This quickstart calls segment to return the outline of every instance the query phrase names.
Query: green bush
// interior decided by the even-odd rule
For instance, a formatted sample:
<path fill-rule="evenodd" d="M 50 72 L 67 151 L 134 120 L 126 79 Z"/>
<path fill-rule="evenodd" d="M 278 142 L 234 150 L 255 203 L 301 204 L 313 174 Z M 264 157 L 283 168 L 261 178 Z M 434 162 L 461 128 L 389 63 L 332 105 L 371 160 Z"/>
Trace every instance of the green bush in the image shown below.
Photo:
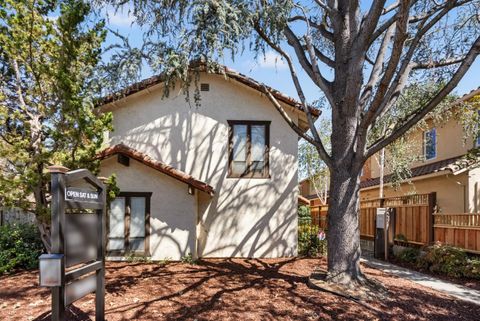
<path fill-rule="evenodd" d="M 396 255 L 397 259 L 398 259 L 403 262 L 412 263 L 416 263 L 418 259 L 420 254 L 420 250 L 416 248 L 412 248 L 410 247 L 405 249 Z"/>
<path fill-rule="evenodd" d="M 469 278 L 480 279 L 480 259 L 469 259 L 464 269 L 464 276 Z"/>
<path fill-rule="evenodd" d="M 479 276 L 478 266 L 474 262 L 479 260 L 470 260 L 466 252 L 462 249 L 446 245 L 439 245 L 437 244 L 426 249 L 426 254 L 418 260 L 418 266 L 422 268 L 427 269 L 432 272 L 443 274 L 453 277 L 472 277 L 476 269 Z M 471 261 L 474 263 L 469 263 Z"/>
<path fill-rule="evenodd" d="M 311 224 L 311 217 L 310 208 L 307 206 L 306 206 L 303 205 L 298 207 L 298 215 L 299 223 L 302 224 Z"/>
<path fill-rule="evenodd" d="M 38 267 L 38 256 L 42 253 L 43 247 L 38 231 L 35 226 L 28 224 L 15 224 L 9 225 L 0 226 L 0 274 L 8 273 L 18 269 L 32 269 Z"/>
<path fill-rule="evenodd" d="M 299 255 L 304 256 L 314 257 L 320 255 L 326 255 L 327 251 L 327 243 L 326 239 L 321 240 L 319 237 L 319 233 L 323 232 L 317 225 L 307 224 L 301 223 L 303 224 L 299 224 L 298 235 L 298 249 Z"/>

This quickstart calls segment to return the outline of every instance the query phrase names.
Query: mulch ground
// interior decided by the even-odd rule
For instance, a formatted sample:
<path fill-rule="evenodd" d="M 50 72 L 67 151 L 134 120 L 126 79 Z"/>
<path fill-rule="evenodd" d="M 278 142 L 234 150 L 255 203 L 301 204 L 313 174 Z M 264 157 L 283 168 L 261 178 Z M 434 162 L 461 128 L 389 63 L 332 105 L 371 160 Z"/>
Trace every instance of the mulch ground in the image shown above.
<path fill-rule="evenodd" d="M 166 265 L 116 262 L 107 263 L 106 298 L 106 319 L 110 321 L 125 320 L 348 320 L 479 320 L 480 306 L 463 302 L 429 289 L 370 268 L 363 268 L 367 275 L 383 283 L 390 291 L 389 298 L 381 302 L 370 302 L 366 305 L 323 292 L 311 289 L 307 285 L 308 277 L 316 265 L 326 267 L 323 259 L 297 259 L 242 260 L 238 259 L 204 260 L 199 264 L 171 263 Z M 47 289 L 38 287 L 38 272 L 22 272 L 0 278 L 0 320 L 50 320 L 50 293 Z M 94 295 L 92 294 L 70 305 L 67 320 L 94 320 Z"/>

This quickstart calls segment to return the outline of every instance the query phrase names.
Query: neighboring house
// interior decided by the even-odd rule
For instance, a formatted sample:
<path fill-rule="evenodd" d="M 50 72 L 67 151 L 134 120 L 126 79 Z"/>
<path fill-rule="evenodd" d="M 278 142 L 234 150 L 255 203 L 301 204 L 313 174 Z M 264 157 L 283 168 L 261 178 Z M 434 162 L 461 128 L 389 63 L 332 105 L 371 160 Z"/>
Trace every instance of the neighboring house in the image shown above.
<path fill-rule="evenodd" d="M 390 177 L 389 172 L 385 172 L 384 197 L 389 197 L 436 192 L 437 205 L 439 212 L 450 213 L 480 212 L 480 167 L 479 154 L 475 149 L 480 146 L 479 138 L 465 138 L 463 126 L 454 117 L 445 123 L 435 127 L 432 122 L 427 121 L 428 126 L 426 130 L 419 129 L 410 134 L 409 140 L 413 141 L 414 153 L 420 156 L 421 160 L 414 162 L 411 167 L 411 178 L 396 188 L 389 184 Z M 367 161 L 363 171 L 360 194 L 361 200 L 379 198 L 379 182 L 380 168 L 375 156 Z M 480 88 L 460 97 L 460 101 L 467 101 L 480 94 Z M 388 164 L 388 155 L 385 160 Z"/>
<path fill-rule="evenodd" d="M 480 212 L 480 162 L 477 147 L 480 147 L 480 138 L 472 138 L 465 140 L 463 127 L 457 120 L 452 118 L 446 123 L 436 127 L 428 120 L 429 128 L 424 131 L 419 129 L 409 135 L 416 152 L 422 160 L 413 163 L 411 167 L 411 179 L 395 188 L 389 184 L 391 177 L 387 171 L 384 177 L 384 197 L 389 197 L 436 192 L 438 211 L 446 213 L 457 213 Z M 380 168 L 375 155 L 365 163 L 361 176 L 360 200 L 375 199 L 379 197 L 379 182 Z M 309 180 L 304 180 L 299 183 L 301 195 L 310 199 L 311 204 L 321 205 Z M 467 101 L 480 95 L 480 88 L 462 96 L 460 100 Z M 388 153 L 385 161 L 388 163 Z"/>
<path fill-rule="evenodd" d="M 109 147 L 100 153 L 102 176 L 116 175 L 121 194 L 110 204 L 107 248 L 111 256 L 122 256 L 129 252 L 148 256 L 155 260 L 170 258 L 177 259 L 190 254 L 194 257 L 287 257 L 297 255 L 297 208 L 298 204 L 297 167 L 298 137 L 260 89 L 263 85 L 224 66 L 224 75 L 200 73 L 201 107 L 196 107 L 193 102 L 187 102 L 181 89 L 171 90 L 168 98 L 163 98 L 163 76 L 153 77 L 125 89 L 121 94 L 105 98 L 100 111 L 112 111 L 114 130 L 109 136 Z M 276 91 L 271 91 L 291 117 L 304 131 L 309 130 L 306 116 L 296 101 Z M 318 118 L 319 112 L 312 108 L 312 113 Z"/>

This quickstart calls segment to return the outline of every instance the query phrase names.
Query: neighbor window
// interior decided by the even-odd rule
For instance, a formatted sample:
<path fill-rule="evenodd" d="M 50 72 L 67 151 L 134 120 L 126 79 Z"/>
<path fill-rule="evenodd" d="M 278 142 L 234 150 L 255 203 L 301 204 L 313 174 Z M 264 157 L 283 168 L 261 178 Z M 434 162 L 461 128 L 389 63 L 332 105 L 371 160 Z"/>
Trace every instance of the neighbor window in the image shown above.
<path fill-rule="evenodd" d="M 148 243 L 149 229 L 150 198 L 152 193 L 130 192 L 122 192 L 115 199 L 111 201 L 108 219 L 108 243 L 107 248 L 109 253 L 122 255 L 127 253 L 148 255 L 149 251 Z"/>
<path fill-rule="evenodd" d="M 230 129 L 229 134 L 229 177 L 252 177 L 265 178 L 269 177 L 269 121 L 228 121 Z"/>
<path fill-rule="evenodd" d="M 475 141 L 475 145 L 476 147 L 480 147 L 480 134 L 478 134 L 476 139 Z M 476 119 L 480 119 L 480 110 L 478 110 L 477 112 L 478 114 L 478 118 Z M 477 134 L 479 131 L 478 126 L 477 128 Z"/>
<path fill-rule="evenodd" d="M 428 131 L 424 131 L 424 151 L 425 159 L 427 160 L 434 159 L 437 155 L 437 149 L 436 142 L 437 144 L 436 134 L 436 128 L 433 128 Z"/>

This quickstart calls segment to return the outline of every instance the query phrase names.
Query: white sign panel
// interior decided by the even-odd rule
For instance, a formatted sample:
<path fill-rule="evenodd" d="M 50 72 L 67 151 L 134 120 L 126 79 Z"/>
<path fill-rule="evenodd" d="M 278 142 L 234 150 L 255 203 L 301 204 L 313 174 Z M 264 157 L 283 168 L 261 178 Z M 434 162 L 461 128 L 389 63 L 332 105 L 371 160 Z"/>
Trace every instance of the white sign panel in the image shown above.
<path fill-rule="evenodd" d="M 377 208 L 376 213 L 376 228 L 384 229 L 385 224 L 385 220 L 386 208 Z"/>

